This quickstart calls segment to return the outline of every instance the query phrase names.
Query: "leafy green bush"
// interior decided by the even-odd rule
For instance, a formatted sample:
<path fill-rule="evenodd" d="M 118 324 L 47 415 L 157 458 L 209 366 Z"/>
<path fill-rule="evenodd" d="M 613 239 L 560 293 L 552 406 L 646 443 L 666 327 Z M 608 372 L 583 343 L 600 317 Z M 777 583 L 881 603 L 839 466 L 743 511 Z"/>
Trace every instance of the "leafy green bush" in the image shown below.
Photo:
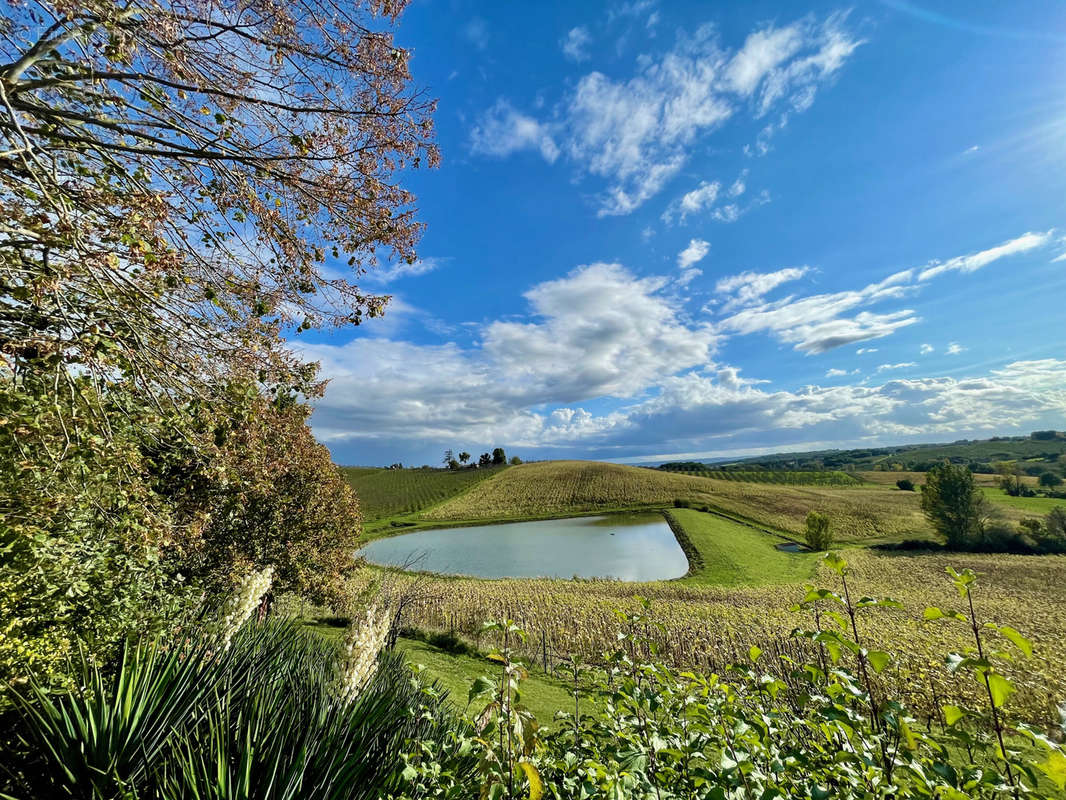
<path fill-rule="evenodd" d="M 826 515 L 812 510 L 807 515 L 805 521 L 805 540 L 808 547 L 815 551 L 825 551 L 831 547 L 833 538 L 830 526 L 830 518 Z"/>
<path fill-rule="evenodd" d="M 900 490 L 912 492 L 916 491 L 916 487 L 914 483 L 909 479 L 905 478 L 896 481 L 896 485 Z"/>

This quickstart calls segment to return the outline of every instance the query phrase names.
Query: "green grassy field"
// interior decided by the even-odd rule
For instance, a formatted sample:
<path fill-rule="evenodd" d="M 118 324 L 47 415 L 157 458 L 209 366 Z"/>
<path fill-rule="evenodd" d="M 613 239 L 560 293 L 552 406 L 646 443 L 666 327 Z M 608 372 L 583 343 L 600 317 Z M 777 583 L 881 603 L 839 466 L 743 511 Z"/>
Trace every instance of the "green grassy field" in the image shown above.
<path fill-rule="evenodd" d="M 1066 500 L 1044 497 L 1013 497 L 1006 494 L 1001 488 L 982 488 L 985 497 L 995 505 L 1008 512 L 1012 518 L 1018 514 L 1025 516 L 1042 516 L 1048 514 L 1053 508 L 1060 507 L 1066 508 Z"/>
<path fill-rule="evenodd" d="M 818 554 L 803 552 L 794 553 L 781 551 L 777 547 L 783 540 L 745 525 L 711 514 L 689 509 L 676 509 L 669 512 L 677 521 L 702 558 L 703 566 L 679 581 L 684 584 L 725 586 L 793 583 L 811 579 L 817 566 Z"/>
<path fill-rule="evenodd" d="M 370 522 L 397 515 L 414 513 L 461 494 L 471 487 L 500 473 L 505 467 L 454 470 L 438 469 L 389 469 L 354 467 L 341 467 L 342 473 L 357 494 L 364 520 Z"/>

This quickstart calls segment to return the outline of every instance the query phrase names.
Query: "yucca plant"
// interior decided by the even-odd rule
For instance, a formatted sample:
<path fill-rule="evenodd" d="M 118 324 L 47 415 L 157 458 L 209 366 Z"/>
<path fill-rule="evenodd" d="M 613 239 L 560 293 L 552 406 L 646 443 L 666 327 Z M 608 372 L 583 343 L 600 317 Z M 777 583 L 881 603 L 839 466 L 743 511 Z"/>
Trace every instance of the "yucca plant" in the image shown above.
<path fill-rule="evenodd" d="M 90 800 L 176 798 L 353 799 L 376 797 L 399 780 L 404 748 L 413 740 L 445 738 L 451 723 L 436 690 L 427 691 L 413 679 L 401 656 L 383 653 L 374 677 L 353 700 L 342 693 L 336 645 L 291 621 L 246 622 L 223 651 L 213 639 L 130 644 L 117 664 L 109 666 L 82 658 L 80 688 L 52 697 L 36 686 L 19 698 L 21 738 L 33 756 L 20 765 L 20 790 L 25 797 L 70 797 Z"/>

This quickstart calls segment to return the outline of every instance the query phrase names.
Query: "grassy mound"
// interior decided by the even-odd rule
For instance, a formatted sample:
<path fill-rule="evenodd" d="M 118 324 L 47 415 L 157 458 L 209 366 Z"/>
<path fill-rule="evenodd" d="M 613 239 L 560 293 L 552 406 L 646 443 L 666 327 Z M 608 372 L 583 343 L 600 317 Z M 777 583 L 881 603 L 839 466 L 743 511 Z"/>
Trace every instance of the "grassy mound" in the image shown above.
<path fill-rule="evenodd" d="M 509 519 L 628 508 L 671 506 L 675 499 L 683 499 L 798 536 L 803 534 L 805 515 L 812 509 L 830 514 L 838 540 L 892 539 L 930 535 L 930 530 L 920 510 L 918 495 L 888 487 L 807 487 L 719 480 L 656 470 L 598 462 L 558 461 L 534 463 L 513 467 L 463 494 L 424 513 L 423 518 L 438 521 Z"/>

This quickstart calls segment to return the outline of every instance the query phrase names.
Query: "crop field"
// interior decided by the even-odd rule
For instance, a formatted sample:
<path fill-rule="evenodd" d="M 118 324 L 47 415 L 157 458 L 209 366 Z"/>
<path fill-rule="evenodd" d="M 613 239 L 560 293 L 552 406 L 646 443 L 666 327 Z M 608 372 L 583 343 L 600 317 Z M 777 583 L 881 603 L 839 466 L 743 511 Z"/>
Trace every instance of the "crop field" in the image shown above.
<path fill-rule="evenodd" d="M 454 470 L 436 469 L 391 469 L 348 467 L 341 467 L 343 474 L 358 496 L 364 520 L 372 521 L 396 515 L 417 512 L 462 493 L 471 487 L 501 472 L 505 467 Z"/>
<path fill-rule="evenodd" d="M 661 468 L 665 471 L 719 480 L 784 485 L 837 486 L 853 486 L 862 484 L 861 479 L 842 471 L 828 470 L 824 471 L 752 470 L 727 470 L 710 468 L 701 470 L 673 469 Z"/>
<path fill-rule="evenodd" d="M 837 537 L 842 540 L 900 539 L 927 536 L 931 533 L 921 512 L 917 494 L 886 487 L 805 487 L 721 481 L 676 473 L 595 462 L 561 461 L 520 465 L 421 515 L 428 520 L 502 519 L 604 510 L 628 507 L 663 507 L 681 497 L 798 537 L 803 532 L 805 515 L 811 510 L 820 510 L 832 516 Z"/>
<path fill-rule="evenodd" d="M 804 594 L 800 584 L 747 587 L 696 586 L 680 581 L 636 584 L 608 581 L 446 579 L 423 588 L 421 599 L 410 606 L 404 621 L 423 628 L 457 632 L 483 649 L 493 645 L 479 630 L 485 619 L 513 618 L 529 635 L 527 660 L 539 663 L 545 650 L 561 659 L 574 652 L 592 661 L 615 644 L 619 624 L 616 609 L 637 612 L 641 597 L 650 599 L 652 620 L 662 624 L 642 626 L 659 648 L 661 658 L 678 666 L 719 671 L 732 662 L 745 660 L 750 645 L 757 645 L 771 656 L 799 656 L 806 645 L 790 637 L 793 628 L 815 625 L 810 616 L 788 610 Z M 852 593 L 894 597 L 905 605 L 902 610 L 874 609 L 861 613 L 858 629 L 866 644 L 893 653 L 894 663 L 880 676 L 914 706 L 935 716 L 937 708 L 953 699 L 973 698 L 971 685 L 958 682 L 943 666 L 944 655 L 967 646 L 967 630 L 959 623 L 921 621 L 926 606 L 954 607 L 958 600 L 944 568 L 973 568 L 981 577 L 974 603 L 981 618 L 1012 625 L 1033 641 L 1034 655 L 1018 665 L 1013 675 L 1020 689 L 1010 702 L 1035 719 L 1056 720 L 1055 706 L 1066 696 L 1066 674 L 1059 667 L 1066 655 L 1066 616 L 1060 612 L 1066 600 L 1066 557 L 921 553 L 889 554 L 860 549 L 843 551 L 854 571 L 849 580 Z M 823 566 L 816 575 L 819 585 L 840 588 Z"/>

